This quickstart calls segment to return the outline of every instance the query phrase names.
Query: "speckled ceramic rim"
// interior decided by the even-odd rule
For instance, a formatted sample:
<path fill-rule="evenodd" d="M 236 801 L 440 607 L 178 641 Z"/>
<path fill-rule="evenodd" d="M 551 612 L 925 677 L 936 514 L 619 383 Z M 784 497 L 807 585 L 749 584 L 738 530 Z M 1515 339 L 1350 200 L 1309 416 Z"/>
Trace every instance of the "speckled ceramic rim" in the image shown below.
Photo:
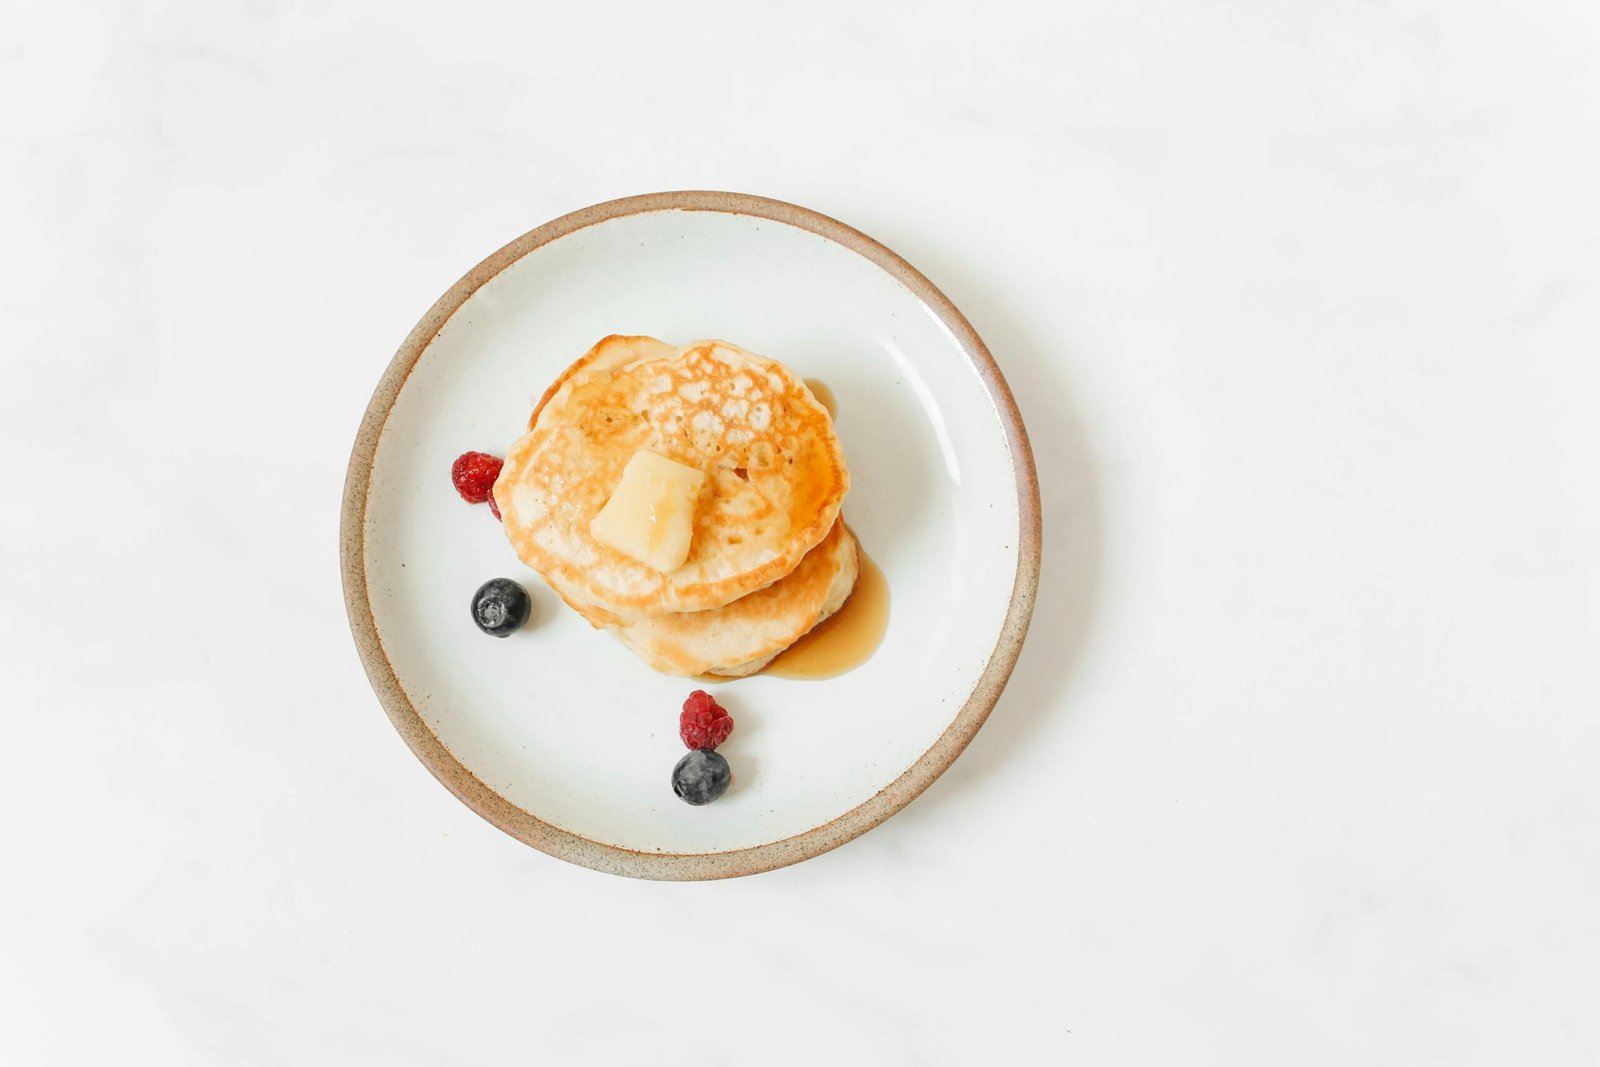
<path fill-rule="evenodd" d="M 759 196 L 711 191 L 681 191 L 642 195 L 605 202 L 565 215 L 521 236 L 478 264 L 437 301 L 411 332 L 389 364 L 368 405 L 350 457 L 342 504 L 341 555 L 345 603 L 358 651 L 379 701 L 410 748 L 437 779 L 476 813 L 510 835 L 550 855 L 600 871 L 633 877 L 672 880 L 718 879 L 763 872 L 813 857 L 855 838 L 900 810 L 931 784 L 964 749 L 991 712 L 1010 675 L 1024 640 L 1035 600 L 1040 565 L 1041 519 L 1036 471 L 1025 428 L 1014 399 L 994 359 L 965 317 L 928 279 L 891 250 L 849 226 L 805 208 Z M 574 231 L 620 217 L 667 210 L 725 212 L 780 222 L 814 233 L 854 251 L 899 281 L 933 312 L 956 337 L 979 374 L 1004 428 L 1016 483 L 1020 525 L 1018 561 L 1009 608 L 993 651 L 969 699 L 937 741 L 907 770 L 873 797 L 833 820 L 794 836 L 753 847 L 708 854 L 644 853 L 590 840 L 546 823 L 494 791 L 457 760 L 430 729 L 401 686 L 378 635 L 368 595 L 364 538 L 365 517 L 375 453 L 389 414 L 412 369 L 443 326 L 477 289 L 523 256 Z"/>

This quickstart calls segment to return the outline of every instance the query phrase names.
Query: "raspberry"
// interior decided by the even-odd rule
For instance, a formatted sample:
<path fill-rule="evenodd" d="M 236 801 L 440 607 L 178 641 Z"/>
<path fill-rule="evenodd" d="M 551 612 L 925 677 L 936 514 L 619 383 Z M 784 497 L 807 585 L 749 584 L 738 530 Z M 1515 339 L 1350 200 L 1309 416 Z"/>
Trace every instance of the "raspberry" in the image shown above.
<path fill-rule="evenodd" d="M 491 489 L 503 466 L 502 460 L 486 453 L 470 451 L 458 456 L 451 468 L 452 481 L 460 496 L 469 503 L 477 504 L 489 500 L 493 509 Z"/>
<path fill-rule="evenodd" d="M 688 748 L 713 750 L 731 735 L 734 724 L 724 708 L 703 690 L 696 690 L 685 700 L 680 718 L 680 735 Z"/>

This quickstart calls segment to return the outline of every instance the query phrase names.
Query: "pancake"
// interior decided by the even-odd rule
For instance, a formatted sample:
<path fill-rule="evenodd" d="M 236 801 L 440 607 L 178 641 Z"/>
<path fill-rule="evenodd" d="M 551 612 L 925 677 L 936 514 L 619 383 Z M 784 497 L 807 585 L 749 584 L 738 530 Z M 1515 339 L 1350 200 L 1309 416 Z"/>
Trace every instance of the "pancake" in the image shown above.
<path fill-rule="evenodd" d="M 612 633 L 655 670 L 663 673 L 688 676 L 704 674 L 740 676 L 755 672 L 838 609 L 851 594 L 859 573 L 856 542 L 841 519 L 836 522 L 823 542 L 806 554 L 794 571 L 777 582 L 719 608 L 663 616 L 610 628 Z"/>
<path fill-rule="evenodd" d="M 507 535 L 522 561 L 540 573 L 565 600 L 600 625 L 617 625 L 679 612 L 698 612 L 722 606 L 785 577 L 830 532 L 849 486 L 849 476 L 831 418 L 803 382 L 783 365 L 721 341 L 703 341 L 676 350 L 651 337 L 606 337 L 557 379 L 533 413 L 529 432 L 511 447 L 493 491 Z M 708 481 L 697 503 L 688 558 L 681 568 L 666 575 L 594 539 L 589 525 L 613 492 L 629 459 L 642 448 L 705 473 Z"/>
<path fill-rule="evenodd" d="M 546 391 L 534 408 L 529 420 L 529 430 L 537 428 L 543 416 L 549 424 L 563 410 L 576 379 L 590 372 L 617 369 L 631 363 L 653 358 L 668 358 L 678 350 L 673 346 L 653 337 L 638 335 L 610 335 L 600 341 L 562 373 Z"/>

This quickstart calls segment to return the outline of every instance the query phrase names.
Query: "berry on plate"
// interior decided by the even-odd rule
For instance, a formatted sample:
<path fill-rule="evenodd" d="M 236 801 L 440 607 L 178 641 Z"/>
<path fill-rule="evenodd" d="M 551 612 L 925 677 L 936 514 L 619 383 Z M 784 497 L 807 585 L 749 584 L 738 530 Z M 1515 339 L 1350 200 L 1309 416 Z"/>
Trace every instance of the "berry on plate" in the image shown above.
<path fill-rule="evenodd" d="M 686 754 L 673 769 L 672 783 L 675 794 L 689 804 L 698 806 L 713 802 L 725 793 L 731 781 L 731 770 L 725 758 L 715 751 L 704 749 L 697 749 Z"/>
<path fill-rule="evenodd" d="M 680 718 L 680 736 L 689 749 L 714 749 L 731 735 L 734 724 L 725 709 L 703 690 L 696 690 L 685 700 Z"/>
<path fill-rule="evenodd" d="M 507 578 L 496 578 L 485 583 L 475 592 L 472 602 L 472 613 L 475 624 L 485 633 L 497 637 L 507 637 L 527 622 L 531 609 L 531 600 L 521 585 Z"/>
<path fill-rule="evenodd" d="M 502 459 L 486 453 L 470 451 L 458 456 L 451 467 L 452 482 L 462 499 L 473 504 L 488 502 L 498 518 L 499 513 L 494 504 L 491 493 L 493 485 L 500 473 L 503 463 Z"/>

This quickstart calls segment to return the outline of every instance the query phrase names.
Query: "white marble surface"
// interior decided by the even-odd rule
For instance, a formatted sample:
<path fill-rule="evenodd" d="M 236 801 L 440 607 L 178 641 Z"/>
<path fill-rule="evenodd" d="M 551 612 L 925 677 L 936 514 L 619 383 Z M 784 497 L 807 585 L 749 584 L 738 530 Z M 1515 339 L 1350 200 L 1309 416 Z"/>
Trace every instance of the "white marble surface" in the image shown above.
<path fill-rule="evenodd" d="M 1600 325 L 1599 15 L 1592 3 L 917 5 L 693 3 L 588 9 L 512 4 L 102 3 L 10 6 L 0 36 L 0 439 L 11 488 L 0 516 L 0 690 L 6 871 L 0 878 L 0 1060 L 8 1064 L 618 1063 L 1589 1064 L 1600 1058 L 1600 553 Z M 480 256 L 545 218 L 616 194 L 713 186 L 789 198 L 855 223 L 917 262 L 971 315 L 1019 391 L 1040 460 L 1048 528 L 1041 608 L 1011 690 L 965 757 L 905 813 L 832 855 L 758 878 L 700 886 L 628 883 L 547 860 L 485 825 L 426 776 L 379 711 L 353 654 L 338 591 L 336 516 L 346 454 L 370 386 L 420 311 Z"/>

